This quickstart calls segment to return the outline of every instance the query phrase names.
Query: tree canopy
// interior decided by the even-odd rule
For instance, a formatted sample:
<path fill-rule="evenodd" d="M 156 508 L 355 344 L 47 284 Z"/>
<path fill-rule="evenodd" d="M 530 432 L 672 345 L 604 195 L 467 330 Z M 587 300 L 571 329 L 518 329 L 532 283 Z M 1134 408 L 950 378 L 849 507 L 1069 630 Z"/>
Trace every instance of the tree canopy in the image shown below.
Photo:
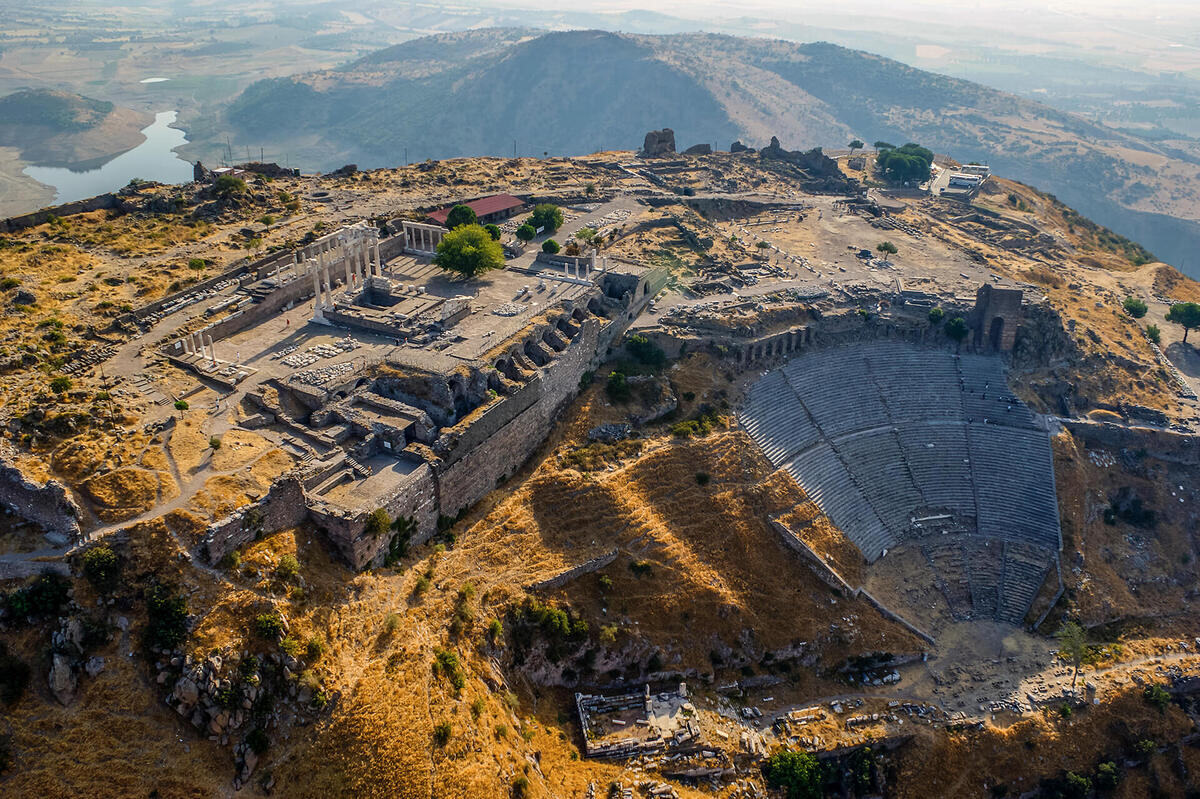
<path fill-rule="evenodd" d="M 433 262 L 439 267 L 447 271 L 454 272 L 468 278 L 477 276 L 490 270 L 502 268 L 504 264 L 504 255 L 500 244 L 492 238 L 483 227 L 477 224 L 471 224 L 456 228 L 445 235 L 439 244 Z"/>
<path fill-rule="evenodd" d="M 1074 670 L 1072 688 L 1074 688 L 1082 662 L 1086 656 L 1088 650 L 1085 630 L 1077 623 L 1073 621 L 1067 621 L 1056 633 L 1060 648 L 1060 652 L 1072 663 Z"/>
<path fill-rule="evenodd" d="M 557 254 L 561 248 L 559 244 L 553 239 L 547 239 L 542 246 L 542 252 L 549 254 Z"/>
<path fill-rule="evenodd" d="M 930 168 L 934 157 L 932 151 L 915 143 L 907 143 L 900 148 L 885 148 L 876 156 L 876 163 L 879 169 L 888 179 L 898 182 L 924 182 L 930 178 Z"/>
<path fill-rule="evenodd" d="M 467 205 L 459 204 L 452 207 L 448 214 L 446 222 L 446 227 L 452 230 L 465 225 L 473 225 L 478 223 L 477 214 Z"/>
<path fill-rule="evenodd" d="M 528 223 L 526 223 L 517 228 L 515 233 L 518 239 L 524 242 L 530 242 L 536 235 L 536 231 L 534 227 Z"/>
<path fill-rule="evenodd" d="M 944 329 L 947 336 L 959 344 L 967 337 L 969 330 L 965 320 L 961 317 L 955 317 L 946 323 Z"/>
<path fill-rule="evenodd" d="M 852 153 L 857 150 L 864 148 L 865 145 L 864 142 L 858 139 L 853 139 L 848 146 Z"/>
<path fill-rule="evenodd" d="M 898 254 L 898 247 L 893 243 L 889 241 L 883 241 L 877 245 L 876 250 L 882 254 L 886 263 L 888 256 Z"/>
<path fill-rule="evenodd" d="M 763 769 L 765 779 L 771 787 L 784 789 L 788 799 L 822 799 L 824 792 L 823 788 L 824 780 L 821 766 L 814 756 L 804 751 L 779 751 L 770 757 Z"/>
<path fill-rule="evenodd" d="M 501 237 L 502 233 L 499 227 L 494 224 L 488 224 L 483 226 L 484 228 L 494 240 L 499 241 Z"/>
<path fill-rule="evenodd" d="M 557 231 L 562 226 L 564 219 L 561 209 L 553 204 L 546 203 L 535 206 L 535 207 L 528 221 L 535 229 L 539 227 L 544 228 L 544 232 L 552 233 Z"/>
<path fill-rule="evenodd" d="M 874 142 L 873 147 L 878 151 L 893 149 L 896 147 L 892 144 L 882 140 Z"/>
<path fill-rule="evenodd" d="M 1189 302 L 1173 304 L 1166 317 L 1167 321 L 1179 324 L 1184 330 L 1184 336 L 1183 340 L 1186 344 L 1188 332 L 1192 329 L 1200 328 L 1200 304 Z"/>
<path fill-rule="evenodd" d="M 220 175 L 213 184 L 213 190 L 216 197 L 223 198 L 227 198 L 237 194 L 245 193 L 247 187 L 245 182 L 241 179 L 232 175 Z"/>

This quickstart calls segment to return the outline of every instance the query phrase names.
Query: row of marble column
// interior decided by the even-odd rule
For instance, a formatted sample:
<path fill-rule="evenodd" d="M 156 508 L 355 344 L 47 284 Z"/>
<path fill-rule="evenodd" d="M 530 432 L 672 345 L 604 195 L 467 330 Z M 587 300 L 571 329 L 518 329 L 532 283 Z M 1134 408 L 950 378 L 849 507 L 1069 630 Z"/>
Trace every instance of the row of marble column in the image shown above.
<path fill-rule="evenodd" d="M 410 222 L 402 224 L 406 240 L 406 249 L 421 253 L 430 253 L 435 252 L 447 230 L 436 226 Z"/>
<path fill-rule="evenodd" d="M 585 281 L 590 281 L 593 272 L 597 271 L 597 263 L 601 263 L 600 274 L 608 272 L 608 256 L 604 256 L 601 260 L 597 255 L 597 251 L 593 249 L 588 260 L 573 259 L 563 263 L 564 278 Z"/>
<path fill-rule="evenodd" d="M 203 358 L 211 359 L 214 364 L 216 363 L 215 350 L 212 336 L 201 331 L 187 334 L 183 339 L 184 351 L 189 354 L 198 354 Z"/>
<path fill-rule="evenodd" d="M 314 293 L 314 321 L 324 322 L 323 310 L 332 308 L 334 304 L 334 291 L 336 284 L 336 268 L 340 262 L 344 280 L 343 285 L 346 291 L 361 290 L 369 278 L 383 276 L 377 235 L 373 230 L 366 234 L 360 235 L 343 234 L 334 240 L 316 242 L 316 258 L 305 261 L 301 266 L 301 276 L 308 272 L 312 276 Z"/>

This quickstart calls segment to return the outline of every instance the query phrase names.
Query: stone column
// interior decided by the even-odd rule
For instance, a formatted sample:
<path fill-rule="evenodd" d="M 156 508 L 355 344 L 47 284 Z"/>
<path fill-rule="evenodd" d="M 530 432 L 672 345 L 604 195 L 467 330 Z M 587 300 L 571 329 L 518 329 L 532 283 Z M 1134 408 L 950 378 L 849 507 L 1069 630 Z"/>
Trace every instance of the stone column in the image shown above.
<path fill-rule="evenodd" d="M 609 259 L 608 256 L 603 256 L 603 273 L 607 273 L 608 269 L 608 263 Z"/>
<path fill-rule="evenodd" d="M 184 337 L 183 342 L 183 348 L 184 354 L 191 354 L 192 350 L 190 339 L 189 337 Z"/>
<path fill-rule="evenodd" d="M 207 355 L 202 334 L 198 332 L 195 332 L 191 334 L 195 342 L 194 351 L 198 349 L 199 354 L 203 357 L 207 357 Z"/>
<path fill-rule="evenodd" d="M 374 270 L 379 276 L 383 277 L 380 247 L 380 241 L 378 232 L 373 232 L 371 239 L 371 254 Z"/>
<path fill-rule="evenodd" d="M 217 361 L 215 354 L 215 349 L 213 340 L 211 335 L 207 335 L 207 344 L 210 356 L 213 364 L 215 365 Z"/>
<path fill-rule="evenodd" d="M 343 264 L 345 279 L 344 291 L 350 291 L 353 283 L 351 276 L 352 259 L 347 252 L 347 256 L 343 260 Z"/>

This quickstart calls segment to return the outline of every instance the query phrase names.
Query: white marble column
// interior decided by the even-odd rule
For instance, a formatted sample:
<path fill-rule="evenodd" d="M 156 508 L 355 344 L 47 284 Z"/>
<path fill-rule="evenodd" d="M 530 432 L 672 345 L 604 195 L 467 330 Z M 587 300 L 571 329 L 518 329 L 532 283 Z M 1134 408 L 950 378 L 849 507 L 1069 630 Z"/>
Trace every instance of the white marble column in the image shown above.
<path fill-rule="evenodd" d="M 183 342 L 183 348 L 184 354 L 191 354 L 192 350 L 190 339 L 189 337 L 184 337 Z"/>
<path fill-rule="evenodd" d="M 207 335 L 207 344 L 210 356 L 213 364 L 215 365 L 217 361 L 215 354 L 215 349 L 213 340 L 211 335 Z"/>
<path fill-rule="evenodd" d="M 380 241 L 378 232 L 374 232 L 371 238 L 371 255 L 374 272 L 380 276 L 383 277 L 380 247 Z"/>

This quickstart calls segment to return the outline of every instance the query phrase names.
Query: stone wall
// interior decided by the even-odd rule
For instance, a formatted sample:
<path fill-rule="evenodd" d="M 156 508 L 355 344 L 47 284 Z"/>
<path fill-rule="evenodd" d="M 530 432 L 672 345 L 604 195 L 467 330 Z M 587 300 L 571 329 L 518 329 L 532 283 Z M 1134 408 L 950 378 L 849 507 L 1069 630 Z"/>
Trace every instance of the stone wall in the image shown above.
<path fill-rule="evenodd" d="M 1063 420 L 1063 424 L 1072 435 L 1084 442 L 1116 450 L 1144 451 L 1149 457 L 1164 461 L 1186 465 L 1200 465 L 1200 436 L 1145 427 L 1134 427 L 1102 422 L 1075 420 Z"/>
<path fill-rule="evenodd" d="M 259 537 L 300 525 L 309 517 L 303 484 L 297 474 L 288 474 L 276 480 L 266 495 L 256 502 L 242 507 L 229 516 L 210 525 L 199 547 L 210 564 L 218 563 L 225 555 Z"/>
<path fill-rule="evenodd" d="M 97 210 L 119 208 L 122 204 L 120 199 L 117 195 L 109 193 L 79 201 L 46 208 L 16 217 L 0 220 L 0 233 L 10 233 L 45 223 L 51 216 L 64 217 Z"/>
<path fill-rule="evenodd" d="M 476 502 L 497 486 L 498 480 L 509 476 L 528 459 L 549 433 L 558 410 L 577 393 L 581 376 L 597 361 L 602 329 L 598 319 L 588 318 L 581 323 L 581 329 L 569 345 L 542 374 L 537 400 L 521 413 L 495 431 L 466 455 L 437 475 L 442 515 L 451 516 Z M 605 328 L 619 324 L 611 321 Z"/>
<path fill-rule="evenodd" d="M 22 518 L 42 527 L 51 540 L 62 545 L 76 541 L 80 535 L 78 517 L 79 509 L 64 486 L 53 479 L 43 485 L 27 477 L 11 462 L 11 453 L 0 453 L 0 503 Z"/>
<path fill-rule="evenodd" d="M 611 551 L 570 568 L 547 579 L 531 584 L 527 588 L 531 591 L 539 591 L 556 589 L 577 578 L 596 571 L 614 562 L 618 555 L 619 549 L 614 547 Z"/>

